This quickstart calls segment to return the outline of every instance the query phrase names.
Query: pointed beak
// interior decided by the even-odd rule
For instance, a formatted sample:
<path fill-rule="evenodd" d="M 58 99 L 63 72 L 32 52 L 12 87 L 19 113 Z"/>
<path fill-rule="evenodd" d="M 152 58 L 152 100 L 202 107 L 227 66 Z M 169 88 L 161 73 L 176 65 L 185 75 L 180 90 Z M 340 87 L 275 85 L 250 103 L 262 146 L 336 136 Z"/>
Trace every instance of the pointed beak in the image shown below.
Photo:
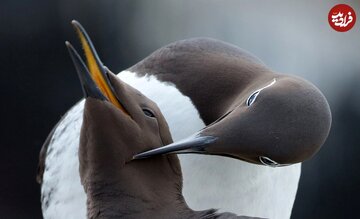
<path fill-rule="evenodd" d="M 209 136 L 203 136 L 197 135 L 185 139 L 181 141 L 177 142 L 158 148 L 137 154 L 137 155 L 133 156 L 133 159 L 141 159 L 151 157 L 157 155 L 167 154 L 172 153 L 180 154 L 189 153 L 194 153 L 207 154 L 206 149 L 206 148 L 217 140 L 217 137 Z"/>
<path fill-rule="evenodd" d="M 80 56 L 71 44 L 67 41 L 65 43 L 68 49 L 71 58 L 74 64 L 79 78 L 82 86 L 83 93 L 85 98 L 90 97 L 101 100 L 107 100 L 107 99 L 99 89 L 95 82 L 93 80 L 87 67 L 83 61 L 82 60 Z"/>
<path fill-rule="evenodd" d="M 81 82 L 85 98 L 87 97 L 91 97 L 102 100 L 106 100 L 110 102 L 125 113 L 126 115 L 130 116 L 129 114 L 116 96 L 113 88 L 110 82 L 107 74 L 109 74 L 107 69 L 102 63 L 96 51 L 90 38 L 84 29 L 79 22 L 73 20 L 71 23 L 75 29 L 81 42 L 86 60 L 86 65 L 78 53 L 70 43 L 66 41 L 66 45 L 69 51 L 71 57 L 76 69 Z"/>

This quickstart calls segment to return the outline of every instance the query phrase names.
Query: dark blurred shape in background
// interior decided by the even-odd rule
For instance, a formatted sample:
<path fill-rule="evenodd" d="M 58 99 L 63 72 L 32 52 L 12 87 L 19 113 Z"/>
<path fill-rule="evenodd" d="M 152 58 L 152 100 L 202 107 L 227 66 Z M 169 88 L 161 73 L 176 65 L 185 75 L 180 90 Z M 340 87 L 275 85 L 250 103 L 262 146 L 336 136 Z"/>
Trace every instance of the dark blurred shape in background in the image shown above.
<path fill-rule="evenodd" d="M 41 218 L 40 199 L 40 189 L 35 180 L 38 153 L 44 140 L 51 129 L 65 112 L 82 97 L 78 80 L 64 45 L 65 40 L 78 42 L 70 24 L 71 19 L 77 19 L 84 25 L 90 34 L 105 64 L 115 72 L 131 66 L 159 47 L 177 40 L 199 36 L 207 36 L 227 41 L 251 52 L 261 59 L 271 68 L 282 73 L 295 74 L 307 79 L 319 87 L 327 98 L 331 106 L 333 117 L 333 126 L 327 142 L 316 156 L 303 164 L 302 175 L 292 218 L 351 218 L 360 203 L 360 132 L 360 93 L 358 89 L 360 81 L 360 20 L 356 23 L 353 29 L 345 33 L 337 33 L 328 26 L 327 13 L 338 2 L 334 1 L 270 1 L 250 0 L 242 1 L 234 0 L 221 2 L 213 0 L 185 1 L 170 0 L 136 1 L 84 1 L 57 0 L 51 1 L 16 1 L 2 0 L 0 8 L 0 52 L 1 111 L 0 166 L 1 175 L 0 188 L 0 218 Z M 360 1 L 348 2 L 360 16 Z"/>

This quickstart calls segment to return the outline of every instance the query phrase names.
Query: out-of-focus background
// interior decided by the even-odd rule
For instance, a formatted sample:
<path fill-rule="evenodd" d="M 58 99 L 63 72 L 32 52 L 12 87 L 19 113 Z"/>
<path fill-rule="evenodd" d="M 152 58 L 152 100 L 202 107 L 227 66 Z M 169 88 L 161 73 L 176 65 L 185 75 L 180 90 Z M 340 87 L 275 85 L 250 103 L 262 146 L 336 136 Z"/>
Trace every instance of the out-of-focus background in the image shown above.
<path fill-rule="evenodd" d="M 72 41 L 75 45 L 79 45 L 70 22 L 73 19 L 77 19 L 85 26 L 92 38 L 104 63 L 116 73 L 134 64 L 156 49 L 170 42 L 191 37 L 204 36 L 220 39 L 234 44 L 253 53 L 261 59 L 271 68 L 279 72 L 297 75 L 305 78 L 319 87 L 328 99 L 333 115 L 333 124 L 329 138 L 319 153 L 312 159 L 303 163 L 302 172 L 298 193 L 291 219 L 310 218 L 352 218 L 360 204 L 360 85 L 360 1 L 344 1 L 357 11 L 358 20 L 353 29 L 344 33 L 337 32 L 330 28 L 327 18 L 329 10 L 340 1 L 328 0 L 287 1 L 235 0 L 220 1 L 214 0 L 154 0 L 150 1 L 116 0 L 99 1 L 91 0 L 72 1 L 68 0 L 37 1 L 33 0 L 19 1 L 2 0 L 0 6 L 0 79 L 1 91 L 0 108 L 1 112 L 0 147 L 0 218 L 41 218 L 40 199 L 40 189 L 35 180 L 38 154 L 42 144 L 52 127 L 69 108 L 80 99 L 82 95 L 78 79 L 64 44 L 65 39 Z"/>

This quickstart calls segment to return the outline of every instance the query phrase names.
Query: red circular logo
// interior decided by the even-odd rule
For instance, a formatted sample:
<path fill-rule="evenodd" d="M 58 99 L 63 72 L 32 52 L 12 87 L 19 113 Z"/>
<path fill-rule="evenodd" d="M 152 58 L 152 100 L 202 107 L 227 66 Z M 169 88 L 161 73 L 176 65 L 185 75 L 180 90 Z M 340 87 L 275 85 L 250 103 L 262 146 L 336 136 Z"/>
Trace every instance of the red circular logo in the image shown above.
<path fill-rule="evenodd" d="M 354 9 L 348 5 L 344 4 L 338 4 L 333 7 L 330 11 L 328 15 L 328 21 L 331 27 L 335 30 L 339 32 L 345 32 L 351 29 L 354 25 L 356 21 L 356 15 Z"/>

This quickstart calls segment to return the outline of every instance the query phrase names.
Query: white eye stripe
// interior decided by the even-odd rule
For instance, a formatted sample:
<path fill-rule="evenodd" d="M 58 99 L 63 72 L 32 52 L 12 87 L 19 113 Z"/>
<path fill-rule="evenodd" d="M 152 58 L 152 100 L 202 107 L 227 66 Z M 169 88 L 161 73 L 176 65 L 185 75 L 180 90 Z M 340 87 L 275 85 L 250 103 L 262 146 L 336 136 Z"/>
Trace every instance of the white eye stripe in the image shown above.
<path fill-rule="evenodd" d="M 246 105 L 249 106 L 255 101 L 257 97 L 263 89 L 267 88 L 273 85 L 274 83 L 275 85 L 276 79 L 275 77 L 272 82 L 264 87 L 261 88 L 257 90 L 250 95 L 246 101 Z"/>
<path fill-rule="evenodd" d="M 259 89 L 260 91 L 271 86 L 276 83 L 276 78 L 274 78 L 273 81 L 264 87 Z"/>

